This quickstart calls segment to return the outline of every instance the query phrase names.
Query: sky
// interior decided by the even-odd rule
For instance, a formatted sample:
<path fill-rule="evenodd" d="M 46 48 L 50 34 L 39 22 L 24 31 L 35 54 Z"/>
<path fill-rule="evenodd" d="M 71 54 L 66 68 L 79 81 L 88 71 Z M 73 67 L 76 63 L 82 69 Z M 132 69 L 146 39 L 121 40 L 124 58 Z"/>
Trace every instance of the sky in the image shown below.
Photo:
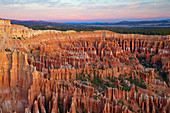
<path fill-rule="evenodd" d="M 112 21 L 133 20 L 145 20 L 149 19 L 151 20 L 166 19 L 170 19 L 170 0 L 0 0 L 0 18 L 12 19 L 25 20 L 44 20 L 48 21 L 69 22 L 97 22 Z"/>

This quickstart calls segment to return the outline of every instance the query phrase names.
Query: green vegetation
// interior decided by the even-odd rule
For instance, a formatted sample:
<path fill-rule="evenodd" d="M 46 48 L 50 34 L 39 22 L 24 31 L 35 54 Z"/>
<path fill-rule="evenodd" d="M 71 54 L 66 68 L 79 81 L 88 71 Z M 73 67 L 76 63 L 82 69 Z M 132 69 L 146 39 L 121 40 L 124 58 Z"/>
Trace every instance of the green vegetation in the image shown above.
<path fill-rule="evenodd" d="M 110 75 L 107 77 L 108 81 L 104 84 L 108 87 L 116 88 L 115 85 L 115 78 L 112 77 L 114 76 L 110 77 Z"/>
<path fill-rule="evenodd" d="M 93 97 L 96 101 L 97 99 L 97 95 L 93 95 Z"/>
<path fill-rule="evenodd" d="M 76 72 L 76 78 L 77 80 L 86 81 L 85 76 L 83 73 L 84 71 L 83 69 L 82 72 L 78 74 Z"/>
<path fill-rule="evenodd" d="M 132 60 L 134 58 L 130 57 L 129 56 L 129 60 Z"/>
<path fill-rule="evenodd" d="M 99 97 L 99 95 L 93 95 L 93 97 L 96 101 Z"/>
<path fill-rule="evenodd" d="M 69 30 L 82 31 L 86 31 L 103 30 L 107 30 L 119 33 L 130 34 L 136 34 L 153 35 L 170 35 L 170 28 L 156 28 L 152 27 L 138 28 L 130 28 L 114 27 L 99 27 L 93 26 L 81 25 L 77 25 L 61 24 L 56 25 L 40 24 L 30 24 L 32 23 L 25 24 L 20 23 L 20 24 L 33 29 L 36 30 L 56 30 L 65 31 Z"/>
<path fill-rule="evenodd" d="M 138 90 L 136 86 L 135 87 L 135 91 L 138 92 Z"/>
<path fill-rule="evenodd" d="M 115 82 L 115 80 L 112 75 L 112 78 L 109 77 L 111 76 L 107 77 L 108 80 L 112 82 Z"/>
<path fill-rule="evenodd" d="M 84 103 L 82 103 L 82 109 L 84 109 Z"/>
<path fill-rule="evenodd" d="M 91 81 L 90 76 L 91 75 L 85 76 L 84 71 L 83 69 L 82 72 L 78 74 L 77 72 L 76 75 L 76 80 L 87 81 L 91 82 L 96 88 L 102 88 L 104 90 L 108 88 L 106 87 L 110 87 L 115 88 L 115 79 L 108 77 L 108 81 L 104 82 L 104 81 L 99 75 L 95 75 L 95 70 L 93 70 L 93 73 L 94 77 Z"/>
<path fill-rule="evenodd" d="M 112 84 L 109 80 L 109 82 L 107 82 L 106 81 L 105 86 L 109 87 L 116 88 L 114 82 Z"/>
<path fill-rule="evenodd" d="M 5 48 L 6 53 L 7 52 L 11 52 L 11 50 L 7 48 Z"/>
<path fill-rule="evenodd" d="M 110 28 L 112 32 L 113 31 L 118 33 L 131 34 L 137 34 L 152 35 L 169 35 L 170 34 L 169 29 L 170 31 L 170 28 Z"/>
<path fill-rule="evenodd" d="M 163 69 L 162 71 L 162 65 L 161 61 L 157 61 L 155 64 L 156 64 L 156 67 L 154 66 L 154 62 L 153 64 L 150 60 L 149 62 L 147 61 L 146 61 L 145 57 L 141 57 L 137 56 L 138 59 L 140 63 L 141 64 L 147 68 L 157 68 L 155 69 L 160 73 L 158 73 L 160 77 L 158 77 L 163 79 L 161 80 L 164 80 L 168 86 L 170 85 L 168 81 L 167 74 L 168 76 L 167 71 L 166 73 Z"/>
<path fill-rule="evenodd" d="M 162 63 L 159 61 L 158 60 L 155 64 L 156 64 L 156 67 L 154 65 L 154 63 L 150 62 L 152 61 L 146 61 L 146 58 L 145 57 L 141 57 L 137 56 L 138 59 L 140 63 L 141 64 L 147 68 L 157 68 L 155 69 L 160 70 L 162 69 Z"/>
<path fill-rule="evenodd" d="M 168 86 L 170 85 L 168 79 L 167 75 L 168 77 L 168 73 L 163 70 L 164 71 L 159 71 L 159 74 L 164 81 L 165 81 Z"/>
<path fill-rule="evenodd" d="M 123 81 L 123 79 L 127 76 L 125 75 L 120 74 L 118 78 L 122 83 Z"/>
<path fill-rule="evenodd" d="M 60 112 L 61 113 L 65 112 L 64 111 L 64 109 L 63 104 L 60 104 L 60 99 L 58 99 L 59 110 Z"/>
<path fill-rule="evenodd" d="M 155 93 L 157 94 L 158 92 L 156 89 Z"/>
<path fill-rule="evenodd" d="M 87 113 L 87 109 L 84 107 L 84 103 L 81 104 L 81 105 L 83 113 Z"/>
<path fill-rule="evenodd" d="M 133 108 L 130 106 L 127 108 L 131 111 L 133 111 Z"/>
<path fill-rule="evenodd" d="M 119 99 L 117 103 L 117 105 L 122 104 L 123 107 L 124 103 L 123 101 Z"/>
<path fill-rule="evenodd" d="M 47 113 L 49 113 L 49 101 L 48 103 L 47 99 L 45 95 L 45 108 Z"/>
<path fill-rule="evenodd" d="M 17 37 L 17 39 L 21 40 L 21 37 Z"/>
<path fill-rule="evenodd" d="M 101 87 L 102 89 L 106 89 L 106 87 L 103 80 L 98 76 L 100 75 L 95 76 L 94 74 L 94 79 L 92 80 L 92 84 L 98 87 Z"/>
<path fill-rule="evenodd" d="M 136 112 L 140 113 L 142 111 L 140 109 Z"/>
<path fill-rule="evenodd" d="M 31 55 L 33 53 L 33 49 L 31 49 L 30 51 Z"/>
<path fill-rule="evenodd" d="M 78 109 L 76 107 L 76 113 L 79 113 Z M 62 112 L 61 111 L 61 113 L 62 113 Z"/>
<path fill-rule="evenodd" d="M 123 88 L 122 89 L 126 91 L 130 91 L 131 87 L 127 87 L 129 86 L 124 82 L 121 82 L 120 84 Z"/>
<path fill-rule="evenodd" d="M 87 113 L 87 109 L 84 109 L 83 113 Z"/>
<path fill-rule="evenodd" d="M 132 76 L 128 77 L 130 78 L 125 78 L 129 81 L 130 81 L 131 84 L 135 84 L 135 86 L 138 86 L 145 89 L 147 88 L 142 78 L 139 80 L 138 77 L 137 79 L 135 75 L 133 80 Z"/>
<path fill-rule="evenodd" d="M 40 50 L 40 46 L 39 45 L 36 49 L 35 47 L 36 50 Z"/>
<path fill-rule="evenodd" d="M 123 90 L 128 91 L 130 91 L 131 87 L 128 86 L 124 81 L 124 79 L 129 81 L 131 83 L 129 84 L 134 84 L 136 86 L 146 89 L 147 88 L 142 78 L 139 80 L 138 77 L 137 79 L 135 75 L 133 79 L 131 75 L 130 77 L 126 77 L 126 75 L 124 75 L 120 74 L 118 79 L 120 80 L 120 85 L 121 85 Z M 137 87 L 135 87 L 136 92 L 138 92 Z M 118 86 L 118 88 L 119 88 L 119 87 Z"/>

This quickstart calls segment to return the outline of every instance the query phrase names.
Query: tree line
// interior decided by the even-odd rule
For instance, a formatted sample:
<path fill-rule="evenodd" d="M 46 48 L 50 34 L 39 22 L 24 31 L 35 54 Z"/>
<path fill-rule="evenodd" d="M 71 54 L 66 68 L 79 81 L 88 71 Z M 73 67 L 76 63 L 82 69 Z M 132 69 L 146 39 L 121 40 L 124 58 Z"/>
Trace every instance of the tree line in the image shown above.
<path fill-rule="evenodd" d="M 130 34 L 135 34 L 152 35 L 170 35 L 170 29 L 169 27 L 165 28 L 161 27 L 159 28 L 153 27 L 135 28 L 113 27 L 98 27 L 94 26 L 80 25 L 71 25 L 67 24 L 57 25 L 43 25 L 27 24 L 22 24 L 25 26 L 35 30 L 58 30 L 62 31 L 73 30 L 80 32 L 78 31 L 86 31 L 103 30 L 107 30 L 112 31 L 117 33 Z"/>

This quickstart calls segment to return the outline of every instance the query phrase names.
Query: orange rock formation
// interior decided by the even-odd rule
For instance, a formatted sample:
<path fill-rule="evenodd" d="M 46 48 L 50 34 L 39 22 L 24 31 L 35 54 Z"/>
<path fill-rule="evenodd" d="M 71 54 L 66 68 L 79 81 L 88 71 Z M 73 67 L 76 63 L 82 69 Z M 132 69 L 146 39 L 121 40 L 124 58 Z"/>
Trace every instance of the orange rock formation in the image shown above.
<path fill-rule="evenodd" d="M 130 113 L 135 112 L 154 113 L 158 112 L 167 113 L 170 111 L 170 49 L 170 36 L 163 36 L 131 34 L 121 34 L 108 31 L 83 31 L 79 32 L 73 31 L 68 31 L 64 32 L 60 31 L 48 31 L 34 30 L 18 25 L 11 25 L 9 20 L 0 20 L 0 72 L 0 112 L 35 113 L 61 113 L 73 113 L 78 112 L 93 113 Z"/>

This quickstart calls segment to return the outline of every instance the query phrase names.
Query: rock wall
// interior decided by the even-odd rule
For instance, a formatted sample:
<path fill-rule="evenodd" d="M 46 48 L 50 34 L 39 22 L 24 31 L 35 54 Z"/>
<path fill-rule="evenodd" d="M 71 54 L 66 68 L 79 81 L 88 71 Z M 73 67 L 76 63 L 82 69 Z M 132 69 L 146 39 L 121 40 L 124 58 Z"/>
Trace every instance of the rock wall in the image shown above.
<path fill-rule="evenodd" d="M 0 25 L 4 25 L 2 26 L 7 25 L 11 25 L 10 20 L 6 20 L 0 19 Z"/>

